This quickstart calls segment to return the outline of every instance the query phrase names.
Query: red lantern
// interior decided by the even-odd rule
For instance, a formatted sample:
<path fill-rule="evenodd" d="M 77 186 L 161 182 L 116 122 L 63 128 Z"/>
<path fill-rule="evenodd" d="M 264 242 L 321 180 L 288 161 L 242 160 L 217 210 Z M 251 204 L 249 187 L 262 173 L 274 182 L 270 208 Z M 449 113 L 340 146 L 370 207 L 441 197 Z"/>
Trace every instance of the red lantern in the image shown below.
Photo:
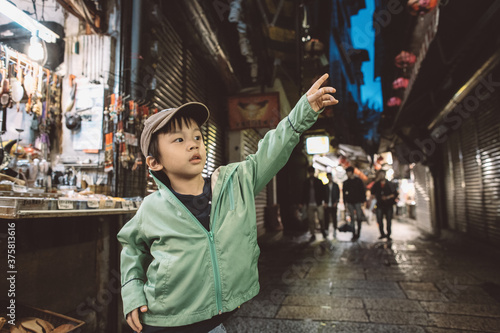
<path fill-rule="evenodd" d="M 400 77 L 393 81 L 392 85 L 394 89 L 403 89 L 407 88 L 409 81 L 408 79 L 401 77 Z"/>
<path fill-rule="evenodd" d="M 408 9 L 412 15 L 416 16 L 417 15 L 423 15 L 431 11 L 437 6 L 438 0 L 409 0 L 407 4 Z"/>
<path fill-rule="evenodd" d="M 388 100 L 387 105 L 387 106 L 392 107 L 400 106 L 401 104 L 401 99 L 397 97 L 392 97 Z"/>
<path fill-rule="evenodd" d="M 403 51 L 395 57 L 395 65 L 400 68 L 406 68 L 414 64 L 416 60 L 416 56 L 413 53 L 405 51 Z"/>

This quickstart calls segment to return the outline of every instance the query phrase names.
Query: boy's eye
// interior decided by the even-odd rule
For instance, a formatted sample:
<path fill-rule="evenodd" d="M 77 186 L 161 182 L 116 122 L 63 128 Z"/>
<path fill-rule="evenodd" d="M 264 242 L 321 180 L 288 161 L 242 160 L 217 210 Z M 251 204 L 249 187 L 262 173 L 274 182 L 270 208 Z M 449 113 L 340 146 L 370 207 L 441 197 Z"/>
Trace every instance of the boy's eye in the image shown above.
<path fill-rule="evenodd" d="M 201 140 L 201 136 L 195 136 L 195 140 Z"/>
<path fill-rule="evenodd" d="M 177 138 L 173 141 L 176 142 L 183 142 L 183 139 L 181 138 Z"/>

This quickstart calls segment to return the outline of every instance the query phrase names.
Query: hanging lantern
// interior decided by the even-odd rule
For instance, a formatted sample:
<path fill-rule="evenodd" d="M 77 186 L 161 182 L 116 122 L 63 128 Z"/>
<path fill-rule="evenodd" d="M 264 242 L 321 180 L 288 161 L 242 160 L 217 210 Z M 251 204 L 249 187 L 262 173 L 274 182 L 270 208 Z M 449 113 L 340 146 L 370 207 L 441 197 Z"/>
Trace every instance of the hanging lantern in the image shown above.
<path fill-rule="evenodd" d="M 429 12 L 433 10 L 437 5 L 438 4 L 438 0 L 409 0 L 407 4 L 407 7 L 411 14 L 411 15 L 415 16 L 420 15 L 424 15 Z"/>
<path fill-rule="evenodd" d="M 400 52 L 395 58 L 395 65 L 400 68 L 406 68 L 414 64 L 416 60 L 416 56 L 413 53 L 405 51 Z"/>
<path fill-rule="evenodd" d="M 408 79 L 401 77 L 400 77 L 393 81 L 392 85 L 394 89 L 406 89 L 408 85 L 409 81 Z"/>
<path fill-rule="evenodd" d="M 401 99 L 397 97 L 392 97 L 388 100 L 387 105 L 387 106 L 392 107 L 400 106 L 401 104 Z"/>

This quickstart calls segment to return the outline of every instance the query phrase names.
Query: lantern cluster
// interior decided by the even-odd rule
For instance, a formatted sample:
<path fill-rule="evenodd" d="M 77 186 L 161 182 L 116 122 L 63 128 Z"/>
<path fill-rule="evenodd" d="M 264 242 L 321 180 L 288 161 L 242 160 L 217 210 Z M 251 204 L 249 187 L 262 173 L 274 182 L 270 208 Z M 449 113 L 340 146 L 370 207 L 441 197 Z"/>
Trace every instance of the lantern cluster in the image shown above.
<path fill-rule="evenodd" d="M 395 58 L 395 63 L 396 67 L 401 68 L 406 68 L 412 66 L 415 62 L 416 61 L 416 57 L 413 53 L 405 51 L 401 51 Z"/>
<path fill-rule="evenodd" d="M 411 15 L 415 16 L 419 15 L 421 16 L 426 14 L 431 11 L 437 6 L 438 2 L 438 0 L 409 0 L 407 4 L 407 7 Z"/>

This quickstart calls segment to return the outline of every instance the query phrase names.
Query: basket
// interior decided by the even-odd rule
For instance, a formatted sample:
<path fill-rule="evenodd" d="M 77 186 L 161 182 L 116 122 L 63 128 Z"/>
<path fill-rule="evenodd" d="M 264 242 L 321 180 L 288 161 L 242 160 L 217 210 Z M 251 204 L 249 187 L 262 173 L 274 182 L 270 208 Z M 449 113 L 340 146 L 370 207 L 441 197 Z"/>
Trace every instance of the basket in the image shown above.
<path fill-rule="evenodd" d="M 71 324 L 75 326 L 70 332 L 75 332 L 80 331 L 76 329 L 86 324 L 84 323 L 86 322 L 76 319 L 57 313 L 50 311 L 23 305 L 16 303 L 16 320 L 19 320 L 25 317 L 34 317 L 42 319 L 51 323 L 55 327 L 65 324 Z M 6 324 L 0 332 L 0 333 L 4 333 L 10 332 L 9 329 L 10 325 Z"/>

